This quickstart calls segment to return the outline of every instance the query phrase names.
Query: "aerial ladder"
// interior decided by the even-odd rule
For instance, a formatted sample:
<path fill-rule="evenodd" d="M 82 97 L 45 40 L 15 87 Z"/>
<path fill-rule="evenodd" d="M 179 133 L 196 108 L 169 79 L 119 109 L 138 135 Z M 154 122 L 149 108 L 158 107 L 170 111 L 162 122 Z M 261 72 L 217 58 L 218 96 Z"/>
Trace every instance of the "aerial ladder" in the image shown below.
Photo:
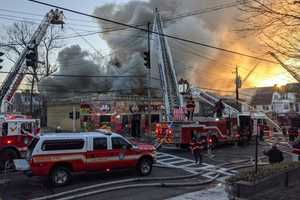
<path fill-rule="evenodd" d="M 153 34 L 153 38 L 152 42 L 156 43 L 156 48 L 151 48 L 153 52 L 154 49 L 158 55 L 159 72 L 161 83 L 163 93 L 163 97 L 165 108 L 165 117 L 166 121 L 171 123 L 174 119 L 174 109 L 177 109 L 183 107 L 183 101 L 182 96 L 179 92 L 178 87 L 178 83 L 172 57 L 167 39 L 163 36 L 164 32 L 161 21 L 162 22 L 158 9 L 156 9 L 154 14 L 155 14 L 153 29 L 153 33 L 161 33 L 159 34 Z"/>
<path fill-rule="evenodd" d="M 40 43 L 47 32 L 47 30 L 51 24 L 63 24 L 63 13 L 56 10 L 54 11 L 52 10 L 46 14 L 38 27 L 35 31 L 27 45 L 23 50 L 15 64 L 12 68 L 7 76 L 1 86 L 0 97 L 1 109 L 1 113 L 7 113 L 7 106 L 11 103 L 16 92 L 26 74 L 26 72 L 29 66 L 25 61 L 25 60 L 37 55 L 37 48 Z"/>
<path fill-rule="evenodd" d="M 235 132 L 229 132 L 226 130 L 221 130 L 217 127 L 219 122 L 222 124 L 226 119 L 209 118 L 203 119 L 203 121 L 198 121 L 179 119 L 175 116 L 175 111 L 178 109 L 183 109 L 183 97 L 179 92 L 175 69 L 169 45 L 164 33 L 162 22 L 158 9 L 156 9 L 154 13 L 154 19 L 150 52 L 150 56 L 154 62 L 151 62 L 151 68 L 153 72 L 160 77 L 160 85 L 162 89 L 162 93 L 165 110 L 165 118 L 160 123 L 156 124 L 155 132 L 157 141 L 156 148 L 158 148 L 163 144 L 174 144 L 177 146 L 181 146 L 188 145 L 191 138 L 191 134 L 194 132 L 199 136 L 205 136 L 208 142 L 216 143 L 218 139 L 229 141 L 235 141 Z M 206 92 L 200 88 L 192 87 L 191 90 L 191 95 L 199 98 L 206 102 L 210 105 L 214 107 L 219 100 L 219 98 Z M 225 111 L 230 116 L 232 114 L 239 115 L 239 111 L 235 108 L 225 103 Z"/>
<path fill-rule="evenodd" d="M 215 107 L 216 103 L 221 99 L 217 97 L 208 93 L 202 89 L 198 87 L 191 87 L 191 90 L 192 96 L 196 97 L 200 99 L 209 105 L 213 107 Z M 224 102 L 223 103 L 225 108 L 223 112 L 227 115 L 230 115 L 234 113 L 238 113 L 239 111 L 235 108 Z"/>

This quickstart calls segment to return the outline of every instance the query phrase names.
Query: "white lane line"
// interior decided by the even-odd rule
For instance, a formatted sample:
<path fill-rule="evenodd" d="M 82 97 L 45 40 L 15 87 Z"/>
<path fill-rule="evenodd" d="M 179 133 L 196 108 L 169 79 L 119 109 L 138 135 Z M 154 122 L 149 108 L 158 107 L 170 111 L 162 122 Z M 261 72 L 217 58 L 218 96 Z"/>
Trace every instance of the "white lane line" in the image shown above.
<path fill-rule="evenodd" d="M 223 179 L 223 181 L 224 181 L 226 177 L 234 175 L 236 172 L 235 170 L 231 170 L 223 167 L 218 167 L 218 166 L 205 163 L 200 164 L 202 165 L 195 164 L 194 160 L 189 159 L 165 153 L 160 153 L 161 157 L 167 157 L 169 158 L 164 158 L 162 159 L 158 158 L 157 161 L 159 164 L 164 165 L 170 167 L 181 169 L 193 174 L 196 174 L 203 171 L 208 171 L 201 176 L 208 178 L 212 178 L 214 177 L 216 173 L 220 173 L 222 175 L 220 178 L 221 183 Z M 184 163 L 182 164 L 179 163 Z"/>

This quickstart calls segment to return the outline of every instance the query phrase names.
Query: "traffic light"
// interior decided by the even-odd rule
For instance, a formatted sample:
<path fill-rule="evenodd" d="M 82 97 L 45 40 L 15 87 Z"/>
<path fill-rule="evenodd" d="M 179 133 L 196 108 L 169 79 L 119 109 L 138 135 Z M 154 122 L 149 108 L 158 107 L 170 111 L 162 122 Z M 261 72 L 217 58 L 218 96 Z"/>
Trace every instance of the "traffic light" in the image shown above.
<path fill-rule="evenodd" d="M 75 113 L 75 119 L 79 119 L 80 117 L 80 113 L 81 112 L 77 111 Z M 73 116 L 73 112 L 69 112 L 69 118 L 72 119 L 73 119 L 74 115 Z"/>
<path fill-rule="evenodd" d="M 149 52 L 144 52 L 144 65 L 146 68 L 150 68 L 150 56 Z"/>
<path fill-rule="evenodd" d="M 4 54 L 3 52 L 0 52 L 0 57 L 2 57 Z M 0 63 L 2 63 L 4 60 L 1 58 L 0 59 Z M 0 70 L 2 67 L 0 64 Z"/>
<path fill-rule="evenodd" d="M 26 65 L 28 66 L 35 67 L 35 65 L 37 61 L 37 53 L 35 48 L 29 48 L 29 51 L 26 55 Z"/>
<path fill-rule="evenodd" d="M 72 119 L 73 119 L 73 112 L 69 112 L 69 118 Z"/>
<path fill-rule="evenodd" d="M 79 119 L 80 117 L 80 112 L 76 111 L 76 119 Z"/>

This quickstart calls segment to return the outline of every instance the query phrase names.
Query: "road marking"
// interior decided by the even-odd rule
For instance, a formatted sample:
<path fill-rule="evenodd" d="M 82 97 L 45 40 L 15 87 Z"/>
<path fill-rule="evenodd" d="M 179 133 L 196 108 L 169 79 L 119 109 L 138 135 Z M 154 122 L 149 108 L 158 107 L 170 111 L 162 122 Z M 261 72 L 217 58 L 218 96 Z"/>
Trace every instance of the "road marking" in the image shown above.
<path fill-rule="evenodd" d="M 226 177 L 231 176 L 237 173 L 237 171 L 228 169 L 223 167 L 218 167 L 218 166 L 206 163 L 199 164 L 195 164 L 195 161 L 190 159 L 185 158 L 174 155 L 161 152 L 157 152 L 157 163 L 161 165 L 167 166 L 169 167 L 178 168 L 193 174 L 197 174 L 202 171 L 206 172 L 201 176 L 208 178 L 212 178 L 217 174 L 215 173 L 220 173 L 221 177 L 217 179 L 218 181 L 223 182 L 224 182 Z"/>

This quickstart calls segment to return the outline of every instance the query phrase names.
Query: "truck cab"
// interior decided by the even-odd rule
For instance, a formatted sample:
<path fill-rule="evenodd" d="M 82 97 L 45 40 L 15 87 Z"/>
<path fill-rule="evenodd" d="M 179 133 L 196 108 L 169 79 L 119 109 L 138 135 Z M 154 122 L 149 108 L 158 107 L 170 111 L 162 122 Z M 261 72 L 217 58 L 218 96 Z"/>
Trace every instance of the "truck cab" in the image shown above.
<path fill-rule="evenodd" d="M 0 169 L 9 168 L 13 167 L 13 159 L 25 157 L 27 149 L 27 146 L 35 135 L 38 135 L 40 131 L 40 125 L 39 120 L 35 119 L 30 119 L 32 118 L 22 115 L 5 115 L 0 118 Z"/>

